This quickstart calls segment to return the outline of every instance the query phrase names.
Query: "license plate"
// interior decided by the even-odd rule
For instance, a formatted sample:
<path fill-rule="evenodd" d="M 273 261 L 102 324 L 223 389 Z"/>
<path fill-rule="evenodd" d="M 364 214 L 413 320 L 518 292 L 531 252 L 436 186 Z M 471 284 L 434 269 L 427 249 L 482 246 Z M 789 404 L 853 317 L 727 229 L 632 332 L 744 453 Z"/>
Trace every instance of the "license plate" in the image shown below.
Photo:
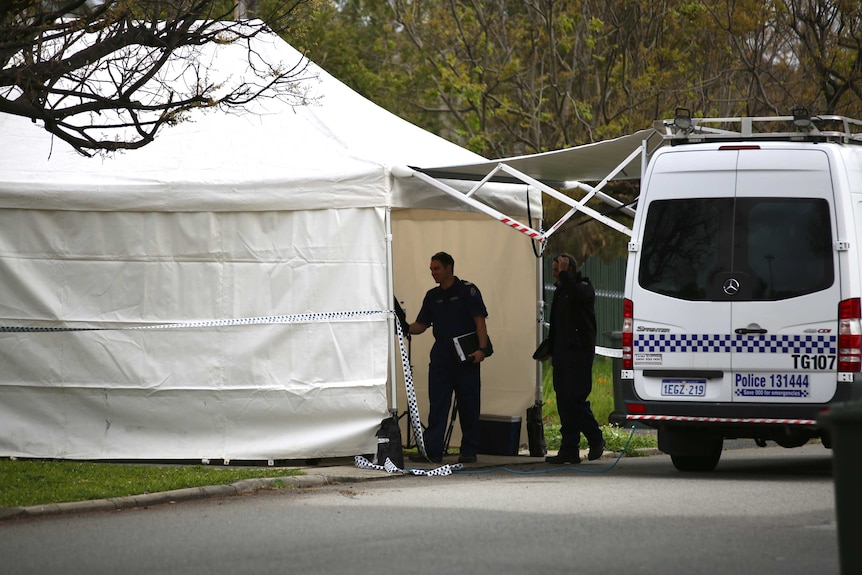
<path fill-rule="evenodd" d="M 680 397 L 704 397 L 706 390 L 706 380 L 667 379 L 669 380 L 662 380 L 661 391 L 661 396 Z"/>

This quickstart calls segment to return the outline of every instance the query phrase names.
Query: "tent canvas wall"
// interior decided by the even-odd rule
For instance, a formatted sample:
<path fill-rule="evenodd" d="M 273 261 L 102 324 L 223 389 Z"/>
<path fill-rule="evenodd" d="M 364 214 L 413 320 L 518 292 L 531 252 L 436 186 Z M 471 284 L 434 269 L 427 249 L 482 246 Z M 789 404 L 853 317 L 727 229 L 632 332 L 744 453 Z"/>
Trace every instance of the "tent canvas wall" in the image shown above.
<path fill-rule="evenodd" d="M 81 157 L 28 120 L 0 114 L 0 347 L 0 456 L 82 459 L 163 459 L 266 460 L 340 456 L 374 452 L 376 431 L 392 403 L 387 383 L 393 362 L 392 282 L 414 317 L 430 279 L 427 270 L 430 255 L 442 248 L 454 253 L 459 273 L 485 287 L 497 349 L 524 350 L 523 358 L 498 352 L 483 371 L 485 403 L 498 413 L 520 414 L 533 398 L 532 362 L 528 352 L 535 342 L 535 280 L 510 291 L 492 287 L 513 273 L 534 274 L 535 261 L 524 238 L 416 179 L 392 177 L 394 165 L 449 165 L 482 161 L 480 157 L 409 124 L 364 99 L 310 63 L 301 86 L 317 101 L 297 108 L 278 100 L 258 100 L 245 115 L 211 111 L 163 132 L 152 145 L 106 159 Z M 212 77 L 234 82 L 247 70 L 247 47 L 235 45 L 203 46 L 197 57 L 213 66 Z M 273 35 L 254 39 L 254 52 L 273 65 L 293 66 L 302 56 Z M 483 190 L 486 201 L 519 216 L 524 213 L 524 195 L 511 195 L 511 186 Z M 512 242 L 524 247 L 515 255 L 494 248 Z"/>

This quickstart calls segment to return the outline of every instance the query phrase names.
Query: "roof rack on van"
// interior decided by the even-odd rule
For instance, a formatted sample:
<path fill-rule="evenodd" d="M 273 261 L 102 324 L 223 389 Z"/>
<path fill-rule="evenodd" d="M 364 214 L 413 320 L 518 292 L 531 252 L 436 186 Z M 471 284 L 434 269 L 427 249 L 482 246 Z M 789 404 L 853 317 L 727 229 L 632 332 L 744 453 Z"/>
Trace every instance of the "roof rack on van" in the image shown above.
<path fill-rule="evenodd" d="M 760 140 L 851 143 L 862 144 L 862 121 L 838 115 L 811 115 L 803 108 L 793 110 L 793 115 L 787 116 L 702 118 L 693 118 L 686 108 L 677 108 L 674 119 L 656 120 L 653 127 L 672 145 L 686 143 L 694 143 L 722 141 Z"/>

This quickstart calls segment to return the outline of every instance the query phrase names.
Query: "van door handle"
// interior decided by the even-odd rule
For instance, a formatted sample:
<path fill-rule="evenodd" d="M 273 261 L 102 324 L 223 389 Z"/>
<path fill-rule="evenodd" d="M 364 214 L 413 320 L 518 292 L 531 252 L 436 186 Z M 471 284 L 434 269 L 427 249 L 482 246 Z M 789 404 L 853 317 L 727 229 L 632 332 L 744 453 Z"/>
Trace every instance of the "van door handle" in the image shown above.
<path fill-rule="evenodd" d="M 735 331 L 736 334 L 744 335 L 745 334 L 763 334 L 767 333 L 767 330 L 762 328 L 737 328 Z"/>

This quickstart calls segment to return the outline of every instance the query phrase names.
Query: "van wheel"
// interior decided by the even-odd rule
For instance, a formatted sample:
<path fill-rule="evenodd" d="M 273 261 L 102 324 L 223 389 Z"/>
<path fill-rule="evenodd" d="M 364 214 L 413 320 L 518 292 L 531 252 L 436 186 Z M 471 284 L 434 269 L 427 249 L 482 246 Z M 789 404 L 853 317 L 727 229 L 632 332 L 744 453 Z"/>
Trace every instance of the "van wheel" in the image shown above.
<path fill-rule="evenodd" d="M 714 470 L 720 459 L 723 447 L 723 437 L 714 435 L 703 430 L 670 426 L 659 428 L 658 439 L 658 446 L 661 451 L 670 455 L 676 469 L 685 472 L 709 472 Z"/>
<path fill-rule="evenodd" d="M 671 459 L 675 468 L 679 471 L 684 472 L 711 472 L 716 468 L 721 456 L 720 448 L 717 452 L 709 455 L 671 455 Z"/>
<path fill-rule="evenodd" d="M 789 434 L 786 436 L 781 436 L 774 438 L 775 442 L 780 446 L 786 448 L 794 448 L 803 446 L 809 441 L 809 437 L 805 435 L 799 435 Z"/>

